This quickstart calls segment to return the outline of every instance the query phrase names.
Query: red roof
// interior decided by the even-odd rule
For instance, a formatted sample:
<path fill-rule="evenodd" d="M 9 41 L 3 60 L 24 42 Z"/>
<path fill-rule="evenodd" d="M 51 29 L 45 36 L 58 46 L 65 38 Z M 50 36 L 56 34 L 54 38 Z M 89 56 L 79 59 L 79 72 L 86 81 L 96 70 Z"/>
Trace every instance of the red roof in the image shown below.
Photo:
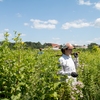
<path fill-rule="evenodd" d="M 52 43 L 52 47 L 55 48 L 59 48 L 60 46 L 60 45 Z"/>

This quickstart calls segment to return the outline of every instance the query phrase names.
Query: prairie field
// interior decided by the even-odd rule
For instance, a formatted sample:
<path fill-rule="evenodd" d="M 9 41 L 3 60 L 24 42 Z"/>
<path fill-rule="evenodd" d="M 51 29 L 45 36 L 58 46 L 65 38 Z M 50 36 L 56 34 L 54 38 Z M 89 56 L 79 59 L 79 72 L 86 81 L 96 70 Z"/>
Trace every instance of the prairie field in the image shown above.
<path fill-rule="evenodd" d="M 60 78 L 67 78 L 67 76 L 65 76 L 57 75 L 57 71 L 60 70 L 59 64 L 58 60 L 60 56 L 55 56 L 62 53 L 58 50 L 53 50 L 49 47 L 43 50 L 44 54 L 38 54 L 39 50 L 35 49 L 26 48 L 26 45 L 18 38 L 20 37 L 14 38 L 15 42 L 14 49 L 10 49 L 9 46 L 8 36 L 6 35 L 5 34 L 5 39 L 0 47 L 0 100 L 100 100 L 100 53 L 100 49 L 95 47 L 93 50 L 89 50 L 85 49 L 85 50 L 80 49 L 76 49 L 72 52 L 80 52 L 79 57 L 79 66 L 77 69 L 78 77 L 78 81 L 76 85 L 72 86 L 64 81 L 60 81 Z"/>

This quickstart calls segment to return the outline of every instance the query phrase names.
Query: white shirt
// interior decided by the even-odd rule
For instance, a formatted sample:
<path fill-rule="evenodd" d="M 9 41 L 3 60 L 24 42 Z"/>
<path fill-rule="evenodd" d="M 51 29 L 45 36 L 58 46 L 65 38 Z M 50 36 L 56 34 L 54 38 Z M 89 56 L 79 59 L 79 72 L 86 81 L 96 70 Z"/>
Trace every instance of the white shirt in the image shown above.
<path fill-rule="evenodd" d="M 60 72 L 58 73 L 62 74 L 66 74 L 70 75 L 71 73 L 72 72 L 76 72 L 76 70 L 74 62 L 70 54 L 68 57 L 67 55 L 63 54 L 59 59 L 60 65 L 62 68 Z"/>

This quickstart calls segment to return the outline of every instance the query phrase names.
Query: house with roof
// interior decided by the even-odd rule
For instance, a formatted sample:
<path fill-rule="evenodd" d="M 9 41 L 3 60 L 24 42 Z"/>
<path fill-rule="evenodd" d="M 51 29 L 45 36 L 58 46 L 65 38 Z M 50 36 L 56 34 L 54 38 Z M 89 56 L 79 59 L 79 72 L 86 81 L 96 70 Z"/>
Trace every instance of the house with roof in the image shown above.
<path fill-rule="evenodd" d="M 52 43 L 51 46 L 52 44 L 52 49 L 55 50 L 60 50 L 60 45 L 58 44 Z"/>

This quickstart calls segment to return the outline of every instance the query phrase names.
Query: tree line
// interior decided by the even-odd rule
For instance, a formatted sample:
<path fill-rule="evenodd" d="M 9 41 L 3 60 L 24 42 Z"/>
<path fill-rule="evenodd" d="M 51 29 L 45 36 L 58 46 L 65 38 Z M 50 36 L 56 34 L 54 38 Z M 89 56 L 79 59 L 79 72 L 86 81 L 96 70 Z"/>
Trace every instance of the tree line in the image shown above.
<path fill-rule="evenodd" d="M 27 42 L 22 42 L 22 45 L 24 43 L 26 46 L 26 48 L 37 49 L 42 48 L 51 47 L 53 45 L 50 43 L 46 43 L 42 44 L 39 42 L 29 42 L 31 41 Z M 9 42 L 9 47 L 10 49 L 14 49 L 14 47 L 15 43 Z M 1 46 L 3 43 L 3 41 L 1 41 L 0 44 Z"/>
<path fill-rule="evenodd" d="M 24 43 L 26 46 L 26 48 L 36 49 L 43 48 L 52 47 L 52 43 L 46 43 L 42 44 L 39 42 L 35 42 L 27 41 L 29 42 L 24 42 Z M 96 43 L 92 43 L 88 44 L 87 48 L 90 49 L 91 49 L 95 46 L 98 46 L 100 49 L 100 45 Z M 14 49 L 14 47 L 15 43 L 9 42 L 9 47 L 10 49 Z M 0 41 L 0 45 L 4 44 L 3 43 L 3 41 Z M 62 46 L 61 44 L 60 46 Z"/>

